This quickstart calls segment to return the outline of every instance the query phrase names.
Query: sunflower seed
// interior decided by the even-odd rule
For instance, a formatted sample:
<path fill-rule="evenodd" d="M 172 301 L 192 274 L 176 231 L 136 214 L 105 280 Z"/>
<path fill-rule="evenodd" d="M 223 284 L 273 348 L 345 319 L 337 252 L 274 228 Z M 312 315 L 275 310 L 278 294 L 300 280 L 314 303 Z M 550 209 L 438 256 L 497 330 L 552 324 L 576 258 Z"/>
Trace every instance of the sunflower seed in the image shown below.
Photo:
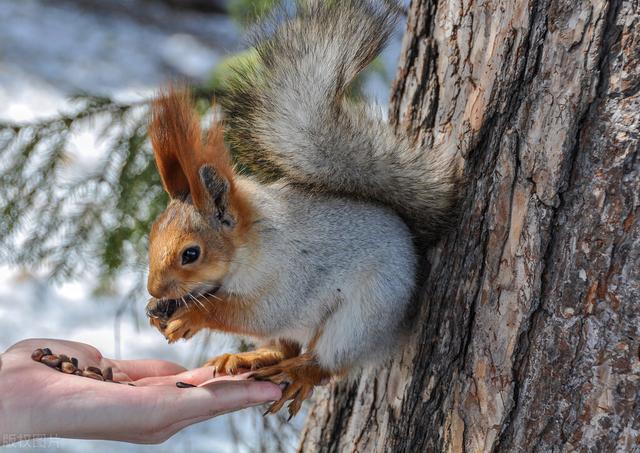
<path fill-rule="evenodd" d="M 39 362 L 45 354 L 44 350 L 39 348 L 34 350 L 31 355 L 32 360 Z"/>
<path fill-rule="evenodd" d="M 83 370 L 79 368 L 79 363 L 77 358 L 68 356 L 64 354 L 57 355 L 53 354 L 49 348 L 37 348 L 32 352 L 31 357 L 34 361 L 40 362 L 52 368 L 54 368 L 66 374 L 71 374 L 90 378 L 95 380 L 113 382 L 113 367 L 108 367 L 102 369 L 95 366 L 87 366 Z M 136 386 L 131 383 L 126 383 L 127 385 Z M 116 382 L 124 385 L 126 382 Z"/>
<path fill-rule="evenodd" d="M 97 380 L 104 381 L 104 378 L 100 375 L 91 371 L 87 370 L 85 370 L 82 372 L 82 376 L 93 379 Z"/>
<path fill-rule="evenodd" d="M 60 367 L 62 372 L 68 374 L 73 374 L 75 373 L 77 369 L 76 368 L 71 362 L 65 361 L 66 362 L 62 362 Z"/>
<path fill-rule="evenodd" d="M 102 376 L 102 371 L 100 368 L 92 366 L 88 366 L 84 369 L 87 371 L 89 371 L 99 375 Z"/>
<path fill-rule="evenodd" d="M 56 355 L 50 354 L 51 355 L 46 355 L 42 357 L 40 361 L 46 365 L 53 368 L 60 366 L 61 362 L 60 358 Z"/>

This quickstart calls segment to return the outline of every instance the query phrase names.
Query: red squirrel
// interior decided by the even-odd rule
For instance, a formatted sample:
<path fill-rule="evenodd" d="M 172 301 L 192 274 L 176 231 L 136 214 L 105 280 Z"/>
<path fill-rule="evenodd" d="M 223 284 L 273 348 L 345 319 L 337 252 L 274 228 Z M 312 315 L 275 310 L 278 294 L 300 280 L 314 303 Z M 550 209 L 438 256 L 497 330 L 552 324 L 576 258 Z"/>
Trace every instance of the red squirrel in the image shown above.
<path fill-rule="evenodd" d="M 348 84 L 380 53 L 396 22 L 396 11 L 383 1 L 346 0 L 338 2 L 298 2 L 297 11 L 266 31 L 256 44 L 257 59 L 231 77 L 223 105 L 227 135 L 239 153 L 238 160 L 253 172 L 244 176 L 234 169 L 224 141 L 222 124 L 214 123 L 204 135 L 188 94 L 180 90 L 167 91 L 153 102 L 149 132 L 162 182 L 172 200 L 154 224 L 150 233 L 148 290 L 153 297 L 146 308 L 152 322 L 170 342 L 189 338 L 204 328 L 254 337 L 261 346 L 254 351 L 223 355 L 208 362 L 219 372 L 230 373 L 253 369 L 253 378 L 288 384 L 281 397 L 268 411 L 278 412 L 289 399 L 289 415 L 294 416 L 315 386 L 385 357 L 398 341 L 415 285 L 418 252 L 413 240 L 418 236 L 435 239 L 451 221 L 458 185 L 454 154 L 441 147 L 425 150 L 396 134 L 371 108 L 346 96 Z"/>

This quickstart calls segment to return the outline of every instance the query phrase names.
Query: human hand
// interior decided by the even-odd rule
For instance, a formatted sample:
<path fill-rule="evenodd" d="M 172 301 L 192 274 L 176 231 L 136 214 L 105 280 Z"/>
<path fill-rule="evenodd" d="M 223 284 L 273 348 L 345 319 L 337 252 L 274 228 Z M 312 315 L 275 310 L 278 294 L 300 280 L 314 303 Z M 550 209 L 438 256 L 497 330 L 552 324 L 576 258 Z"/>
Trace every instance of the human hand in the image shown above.
<path fill-rule="evenodd" d="M 211 367 L 188 370 L 174 363 L 160 360 L 113 360 L 105 358 L 92 346 L 70 341 L 43 339 L 30 339 L 15 344 L 0 356 L 0 444 L 35 437 L 56 437 L 115 440 L 137 443 L 160 443 L 180 430 L 192 424 L 229 412 L 279 399 L 281 395 L 280 389 L 272 383 L 245 380 L 242 376 L 211 379 L 213 373 Z M 55 353 L 77 358 L 81 366 L 113 367 L 114 380 L 132 382 L 136 386 L 120 385 L 62 373 L 32 360 L 30 355 L 34 349 L 48 347 Z M 178 380 L 198 387 L 182 389 L 175 387 Z"/>

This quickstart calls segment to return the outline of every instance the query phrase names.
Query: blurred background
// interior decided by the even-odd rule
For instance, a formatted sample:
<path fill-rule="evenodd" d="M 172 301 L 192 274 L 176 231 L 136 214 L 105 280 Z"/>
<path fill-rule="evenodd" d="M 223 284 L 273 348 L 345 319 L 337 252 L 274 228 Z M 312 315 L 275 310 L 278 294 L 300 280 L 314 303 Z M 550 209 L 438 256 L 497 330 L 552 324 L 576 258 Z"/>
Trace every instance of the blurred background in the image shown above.
<path fill-rule="evenodd" d="M 186 81 L 194 88 L 201 113 L 206 117 L 212 96 L 224 97 L 224 79 L 234 64 L 249 56 L 246 37 L 252 26 L 273 9 L 275 0 L 0 0 L 0 352 L 21 339 L 36 337 L 61 338 L 89 343 L 100 349 L 105 356 L 117 358 L 164 358 L 192 367 L 217 354 L 246 347 L 244 340 L 217 334 L 201 334 L 190 341 L 168 346 L 160 334 L 149 326 L 145 318 L 146 243 L 149 226 L 166 204 L 146 135 L 147 102 L 156 90 L 170 81 Z M 59 440 L 56 451 L 158 451 L 212 452 L 295 451 L 304 413 L 290 423 L 274 417 L 263 418 L 260 410 L 247 410 L 187 428 L 160 446 L 142 446 L 93 441 Z M 400 24 L 390 46 L 353 87 L 354 96 L 364 96 L 380 105 L 384 112 L 399 53 L 404 24 Z M 17 443 L 4 451 L 43 450 Z"/>

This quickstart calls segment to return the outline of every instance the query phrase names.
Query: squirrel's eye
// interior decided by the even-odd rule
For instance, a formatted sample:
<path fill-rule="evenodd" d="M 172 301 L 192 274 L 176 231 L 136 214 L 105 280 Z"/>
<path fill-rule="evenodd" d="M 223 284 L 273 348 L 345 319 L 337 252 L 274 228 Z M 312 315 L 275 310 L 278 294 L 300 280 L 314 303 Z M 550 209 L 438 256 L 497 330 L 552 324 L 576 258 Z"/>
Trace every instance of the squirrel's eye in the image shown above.
<path fill-rule="evenodd" d="M 195 262 L 199 257 L 200 255 L 200 248 L 197 246 L 192 246 L 194 247 L 190 247 L 183 251 L 182 256 L 182 265 L 184 265 Z"/>

